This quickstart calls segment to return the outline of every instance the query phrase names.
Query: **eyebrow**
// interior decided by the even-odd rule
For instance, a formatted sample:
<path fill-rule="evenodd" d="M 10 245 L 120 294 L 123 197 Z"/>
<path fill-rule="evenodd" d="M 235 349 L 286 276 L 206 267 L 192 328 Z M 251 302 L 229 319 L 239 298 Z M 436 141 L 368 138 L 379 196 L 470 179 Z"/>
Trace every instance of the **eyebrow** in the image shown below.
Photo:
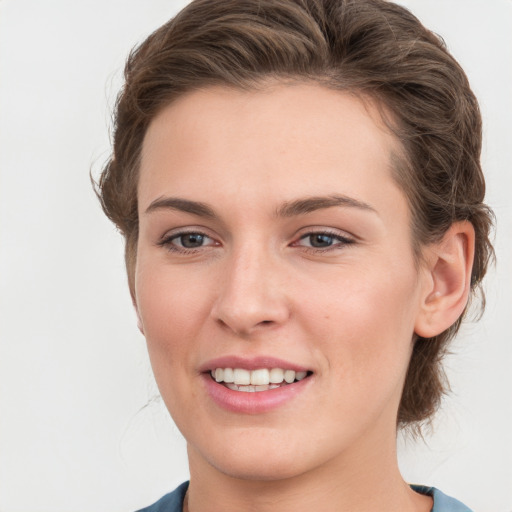
<path fill-rule="evenodd" d="M 301 198 L 290 202 L 286 202 L 276 210 L 276 217 L 291 217 L 311 213 L 318 210 L 341 206 L 354 208 L 375 213 L 378 213 L 373 207 L 366 203 L 350 197 L 342 195 L 333 195 L 329 196 L 316 196 Z M 170 209 L 189 213 L 201 217 L 213 219 L 218 218 L 212 207 L 205 203 L 174 197 L 160 197 L 153 201 L 144 212 L 147 214 L 163 209 Z"/>
<path fill-rule="evenodd" d="M 317 196 L 302 198 L 289 202 L 285 202 L 276 212 L 277 216 L 282 217 L 290 217 L 313 212 L 317 210 L 330 208 L 339 206 L 355 208 L 375 213 L 378 213 L 373 207 L 366 203 L 348 196 L 340 195 L 333 195 L 329 196 Z"/>
<path fill-rule="evenodd" d="M 201 217 L 216 218 L 217 216 L 212 208 L 205 203 L 193 201 L 181 198 L 169 197 L 160 197 L 153 201 L 145 211 L 146 214 L 163 209 L 172 209 L 192 214 Z"/>

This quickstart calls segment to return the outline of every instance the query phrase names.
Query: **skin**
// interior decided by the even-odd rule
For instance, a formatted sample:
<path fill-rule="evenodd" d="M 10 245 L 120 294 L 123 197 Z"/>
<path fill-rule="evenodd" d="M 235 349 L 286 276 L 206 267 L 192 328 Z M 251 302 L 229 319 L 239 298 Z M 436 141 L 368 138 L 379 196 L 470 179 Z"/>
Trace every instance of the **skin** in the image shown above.
<path fill-rule="evenodd" d="M 425 264 L 417 266 L 412 251 L 409 208 L 405 196 L 391 176 L 391 154 L 401 149 L 383 126 L 374 108 L 349 94 L 307 84 L 273 85 L 253 93 L 218 87 L 189 93 L 168 106 L 152 121 L 144 141 L 138 190 L 140 227 L 133 297 L 160 392 L 172 417 L 187 440 L 191 475 L 187 506 L 194 512 L 242 510 L 301 510 L 429 511 L 432 499 L 413 492 L 399 474 L 396 453 L 396 417 L 414 334 L 431 335 L 456 318 L 467 300 L 467 279 L 471 256 L 471 228 L 460 225 L 441 244 L 425 252 Z M 313 373 L 303 391 L 278 408 L 261 414 L 239 414 L 219 407 L 206 393 L 199 367 L 211 359 L 228 355 L 245 357 L 274 356 L 310 369 Z M 305 198 L 328 198 L 345 197 L 341 204 L 303 212 L 289 206 Z M 210 212 L 186 211 L 169 197 L 207 204 Z M 183 232 L 205 235 L 193 249 L 183 250 Z M 313 247 L 312 233 L 327 233 L 324 248 Z"/>

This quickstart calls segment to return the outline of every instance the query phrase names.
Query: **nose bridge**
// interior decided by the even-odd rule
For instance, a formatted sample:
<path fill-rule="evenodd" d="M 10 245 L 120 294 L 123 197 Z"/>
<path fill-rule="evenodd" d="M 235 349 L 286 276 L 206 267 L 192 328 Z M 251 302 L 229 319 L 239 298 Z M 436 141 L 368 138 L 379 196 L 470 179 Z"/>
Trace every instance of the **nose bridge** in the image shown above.
<path fill-rule="evenodd" d="M 263 243 L 253 240 L 233 248 L 231 254 L 226 260 L 218 296 L 213 310 L 213 314 L 217 320 L 235 332 L 241 334 L 249 334 L 254 330 L 264 326 L 277 325 L 285 321 L 288 316 L 288 307 L 280 274 L 279 258 Z"/>

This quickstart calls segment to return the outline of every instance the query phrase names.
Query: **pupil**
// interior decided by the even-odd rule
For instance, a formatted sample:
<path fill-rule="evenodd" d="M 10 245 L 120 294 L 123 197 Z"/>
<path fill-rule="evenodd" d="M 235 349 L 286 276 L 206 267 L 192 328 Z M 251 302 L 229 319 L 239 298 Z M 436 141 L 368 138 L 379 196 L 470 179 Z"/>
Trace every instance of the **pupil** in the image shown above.
<path fill-rule="evenodd" d="M 329 235 L 321 234 L 316 234 L 318 235 L 313 235 L 311 238 L 311 245 L 314 247 L 326 247 L 332 245 L 333 239 L 333 237 Z"/>
<path fill-rule="evenodd" d="M 182 236 L 182 243 L 183 247 L 188 248 L 193 248 L 201 246 L 203 242 L 204 238 L 204 236 L 200 234 L 187 234 Z"/>

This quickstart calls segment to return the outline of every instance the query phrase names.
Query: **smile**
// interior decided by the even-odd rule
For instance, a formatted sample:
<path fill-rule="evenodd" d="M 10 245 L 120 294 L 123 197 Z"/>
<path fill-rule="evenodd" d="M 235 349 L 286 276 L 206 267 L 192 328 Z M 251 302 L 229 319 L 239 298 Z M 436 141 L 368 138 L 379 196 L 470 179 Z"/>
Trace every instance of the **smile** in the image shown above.
<path fill-rule="evenodd" d="M 222 384 L 229 389 L 234 391 L 249 392 L 261 392 L 279 388 L 302 380 L 308 376 L 311 372 L 303 371 L 295 371 L 290 369 L 274 368 L 269 369 L 263 368 L 253 370 L 249 370 L 240 368 L 215 368 L 211 373 L 211 377 L 218 383 Z"/>
<path fill-rule="evenodd" d="M 307 396 L 308 390 L 313 387 L 317 379 L 316 372 L 306 366 L 299 363 L 264 355 L 249 358 L 231 355 L 207 361 L 197 368 L 207 396 L 217 406 L 231 413 L 252 415 L 265 413 L 288 406 L 292 403 L 297 403 L 301 396 Z"/>

